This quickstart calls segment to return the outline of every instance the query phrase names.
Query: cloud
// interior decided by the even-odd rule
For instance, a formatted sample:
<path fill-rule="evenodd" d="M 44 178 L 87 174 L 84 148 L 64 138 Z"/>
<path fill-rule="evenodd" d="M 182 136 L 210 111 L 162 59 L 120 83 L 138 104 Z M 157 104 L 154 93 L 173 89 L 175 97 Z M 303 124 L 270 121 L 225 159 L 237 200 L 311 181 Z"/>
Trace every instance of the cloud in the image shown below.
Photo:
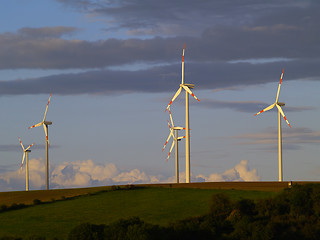
<path fill-rule="evenodd" d="M 180 63 L 171 65 L 159 66 L 135 71 L 113 70 L 109 69 L 83 72 L 79 73 L 62 74 L 43 77 L 19 80 L 0 81 L 0 95 L 40 94 L 53 92 L 60 95 L 91 94 L 119 94 L 135 92 L 145 93 L 156 92 L 165 92 L 172 91 L 176 88 L 180 81 L 181 67 Z M 226 87 L 242 86 L 258 84 L 277 81 L 282 69 L 279 69 L 279 63 L 270 63 L 255 65 L 247 63 L 229 64 L 231 63 L 208 63 L 204 64 L 192 63 L 187 63 L 185 77 L 187 82 L 191 82 L 196 81 L 196 90 L 220 89 Z M 292 61 L 287 64 L 286 70 L 290 76 L 285 75 L 285 80 L 320 80 L 320 68 L 317 67 L 320 62 L 300 61 Z M 259 74 L 259 79 L 256 78 Z"/>
<path fill-rule="evenodd" d="M 301 144 L 318 144 L 320 141 L 320 131 L 314 131 L 308 128 L 291 128 L 291 129 L 282 133 L 283 148 L 294 150 L 300 149 Z M 241 142 L 238 144 L 247 145 L 267 145 L 262 148 L 268 150 L 276 148 L 278 141 L 278 129 L 274 128 L 267 128 L 262 132 L 258 133 L 246 134 L 232 137 L 240 140 Z M 268 146 L 268 144 L 272 144 L 272 147 Z"/>
<path fill-rule="evenodd" d="M 114 182 L 119 183 L 124 183 L 122 184 L 131 183 L 159 183 L 160 181 L 159 177 L 155 176 L 149 176 L 145 173 L 137 169 L 135 169 L 128 172 L 124 172 L 113 178 L 112 179 Z"/>
<path fill-rule="evenodd" d="M 256 169 L 250 170 L 248 165 L 248 161 L 247 160 L 243 160 L 233 168 L 227 170 L 223 173 L 221 174 L 217 174 L 215 173 L 211 174 L 207 177 L 203 175 L 198 175 L 196 178 L 204 179 L 206 182 L 210 182 L 239 181 L 259 181 L 262 179 L 257 175 L 257 171 Z"/>
<path fill-rule="evenodd" d="M 57 26 L 55 27 L 51 27 L 35 28 L 25 27 L 18 30 L 18 34 L 22 36 L 25 39 L 32 39 L 43 38 L 41 39 L 48 38 L 55 38 L 60 37 L 64 35 L 68 35 L 72 34 L 77 31 L 77 28 L 73 27 Z"/>
<path fill-rule="evenodd" d="M 0 69 L 30 68 L 35 69 L 85 69 L 100 68 L 137 63 L 169 63 L 177 61 L 177 52 L 181 50 L 183 43 L 186 42 L 188 51 L 187 56 L 188 60 L 198 63 L 236 61 L 234 60 L 261 59 L 279 59 L 285 61 L 292 59 L 318 59 L 320 32 L 318 26 L 320 5 L 312 1 L 308 1 L 304 4 L 299 3 L 281 4 L 277 1 L 260 2 L 244 1 L 223 2 L 219 1 L 206 1 L 196 4 L 191 0 L 183 1 L 158 1 L 135 0 L 131 1 L 109 1 L 105 3 L 98 1 L 59 1 L 70 6 L 75 6 L 91 16 L 105 17 L 107 28 L 121 30 L 126 29 L 135 35 L 120 39 L 112 38 L 99 39 L 98 41 L 89 41 L 78 39 L 63 39 L 62 36 L 73 34 L 79 30 L 73 27 L 60 26 L 40 28 L 23 28 L 14 33 L 0 33 L 0 59 L 7 59 L 1 64 Z M 148 38 L 136 36 L 139 34 L 148 35 Z"/>
<path fill-rule="evenodd" d="M 133 92 L 162 92 L 171 90 L 179 82 L 181 63 L 181 48 L 186 42 L 186 80 L 192 82 L 196 80 L 196 89 L 232 89 L 242 86 L 278 81 L 282 68 L 286 67 L 284 80 L 320 80 L 319 53 L 320 30 L 318 26 L 320 5 L 314 1 L 263 1 L 255 2 L 247 0 L 243 1 L 203 1 L 195 5 L 193 0 L 177 1 L 134 0 L 130 1 L 66 0 L 59 0 L 59 2 L 73 8 L 94 19 L 102 19 L 111 36 L 116 36 L 117 31 L 121 31 L 121 39 L 107 37 L 94 41 L 76 39 L 77 28 L 65 26 L 34 28 L 26 27 L 12 33 L 0 33 L 0 59 L 6 59 L 0 66 L 1 70 L 12 69 L 23 69 L 69 71 L 71 74 L 59 74 L 43 77 L 12 80 L 0 79 L 0 95 L 39 94 L 53 92 L 61 95 L 84 94 L 115 94 Z M 251 107 L 250 103 L 244 103 L 234 108 L 246 112 Z M 123 36 L 123 29 L 133 35 Z M 134 66 L 144 66 L 139 69 Z"/>
<path fill-rule="evenodd" d="M 251 1 L 247 0 L 241 1 L 217 1 L 205 0 L 195 4 L 193 0 L 175 1 L 137 0 L 125 1 L 106 1 L 88 0 L 84 1 L 66 0 L 57 0 L 58 2 L 74 8 L 86 14 L 92 18 L 99 19 L 103 18 L 108 21 L 107 28 L 112 30 L 125 28 L 130 33 L 139 33 L 145 35 L 171 35 L 169 36 L 181 35 L 185 36 L 192 35 L 196 35 L 211 26 L 231 26 L 252 25 L 251 32 L 264 32 L 281 31 L 297 29 L 296 25 L 300 25 L 306 22 L 312 22 L 312 17 L 316 19 L 319 6 L 313 1 L 284 1 L 280 2 L 275 0 L 266 2 L 262 1 Z M 256 21 L 257 25 L 253 25 Z"/>
<path fill-rule="evenodd" d="M 120 184 L 124 185 L 129 184 L 158 183 L 170 183 L 175 182 L 175 177 L 166 177 L 162 175 L 150 175 L 145 172 L 138 169 L 119 171 L 114 163 L 97 164 L 90 160 L 67 162 L 51 167 L 50 172 L 51 170 L 50 188 L 54 189 L 61 188 L 86 187 L 99 186 L 104 186 Z M 191 178 L 193 182 L 215 181 L 257 181 L 261 179 L 257 174 L 256 169 L 250 170 L 248 165 L 248 161 L 243 160 L 233 168 L 228 170 L 221 174 L 212 174 L 208 176 L 191 174 Z M 0 172 L 0 191 L 10 191 L 25 190 L 25 168 L 24 168 L 13 171 L 4 168 Z M 42 158 L 38 159 L 33 159 L 29 160 L 30 189 L 45 189 L 45 165 Z M 180 172 L 180 182 L 185 182 L 185 172 Z"/>
<path fill-rule="evenodd" d="M 111 163 L 107 163 L 104 165 L 98 165 L 94 164 L 92 160 L 85 161 L 77 161 L 69 163 L 66 162 L 55 167 L 52 172 L 51 181 L 53 188 L 70 187 L 93 186 L 97 184 L 110 184 L 112 183 L 111 179 L 116 176 L 118 171 L 115 165 Z"/>

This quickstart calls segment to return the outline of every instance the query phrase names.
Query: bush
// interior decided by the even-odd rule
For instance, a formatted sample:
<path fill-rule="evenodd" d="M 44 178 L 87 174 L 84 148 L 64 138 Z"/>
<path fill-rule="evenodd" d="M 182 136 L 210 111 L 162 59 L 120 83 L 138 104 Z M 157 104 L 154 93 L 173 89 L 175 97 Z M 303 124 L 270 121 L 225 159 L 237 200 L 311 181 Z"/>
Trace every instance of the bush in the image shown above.
<path fill-rule="evenodd" d="M 6 211 L 8 209 L 7 205 L 3 204 L 2 206 L 1 204 L 0 211 Z"/>
<path fill-rule="evenodd" d="M 256 214 L 255 204 L 253 200 L 247 199 L 243 199 L 236 202 L 235 207 L 235 208 L 239 210 L 241 216 L 245 215 L 250 216 L 252 216 Z"/>
<path fill-rule="evenodd" d="M 120 187 L 115 185 L 112 185 L 111 188 L 112 191 L 120 190 Z"/>
<path fill-rule="evenodd" d="M 217 193 L 219 194 L 214 194 L 211 198 L 210 213 L 216 217 L 225 219 L 231 212 L 233 208 L 233 205 L 229 197 L 226 195 L 222 193 Z"/>
<path fill-rule="evenodd" d="M 33 202 L 34 205 L 38 205 L 42 203 L 42 201 L 38 199 L 34 199 Z"/>
<path fill-rule="evenodd" d="M 68 238 L 70 240 L 103 240 L 104 238 L 104 228 L 107 226 L 103 225 L 97 225 L 88 223 L 84 223 L 82 224 L 77 226 L 70 231 Z"/>

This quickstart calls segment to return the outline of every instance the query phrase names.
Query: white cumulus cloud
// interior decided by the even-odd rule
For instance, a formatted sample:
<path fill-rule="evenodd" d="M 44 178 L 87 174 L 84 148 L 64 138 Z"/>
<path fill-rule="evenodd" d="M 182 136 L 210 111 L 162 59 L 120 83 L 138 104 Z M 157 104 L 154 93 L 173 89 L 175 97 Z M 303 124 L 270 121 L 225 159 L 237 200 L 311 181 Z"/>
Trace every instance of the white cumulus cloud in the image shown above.
<path fill-rule="evenodd" d="M 262 179 L 258 176 L 256 168 L 251 170 L 250 169 L 247 160 L 242 160 L 241 162 L 234 167 L 225 171 L 224 173 L 220 174 L 218 174 L 214 173 L 209 175 L 209 177 L 202 175 L 197 176 L 197 177 L 202 178 L 207 182 L 226 181 L 259 181 Z"/>
<path fill-rule="evenodd" d="M 147 173 L 138 169 L 119 171 L 114 163 L 96 164 L 90 158 L 89 160 L 66 162 L 51 166 L 50 173 L 50 188 L 61 188 L 84 187 L 124 184 L 161 183 L 171 183 L 175 182 L 175 176 L 167 177 L 160 175 L 156 176 L 147 174 Z M 257 174 L 257 170 L 255 169 L 250 170 L 247 160 L 243 160 L 233 168 L 227 170 L 223 173 L 213 173 L 208 176 L 202 175 L 203 174 L 195 175 L 191 174 L 191 178 L 192 182 L 204 182 L 227 181 L 260 181 L 260 178 Z M 16 169 L 18 170 L 5 172 L 0 174 L 0 191 L 10 191 L 25 190 L 25 166 L 21 169 Z M 45 166 L 43 158 L 31 159 L 29 162 L 30 190 L 45 189 Z M 185 172 L 180 172 L 180 183 L 185 182 Z"/>

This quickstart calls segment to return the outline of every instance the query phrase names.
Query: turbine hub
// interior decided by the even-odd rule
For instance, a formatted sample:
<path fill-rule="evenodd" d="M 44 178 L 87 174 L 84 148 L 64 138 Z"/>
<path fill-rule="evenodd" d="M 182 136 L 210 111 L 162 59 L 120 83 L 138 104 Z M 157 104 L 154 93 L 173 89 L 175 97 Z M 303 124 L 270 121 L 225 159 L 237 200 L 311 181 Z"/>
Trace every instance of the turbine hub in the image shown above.
<path fill-rule="evenodd" d="M 192 84 L 185 83 L 180 85 L 183 85 L 189 88 L 190 89 L 194 88 L 194 84 L 193 84 Z"/>

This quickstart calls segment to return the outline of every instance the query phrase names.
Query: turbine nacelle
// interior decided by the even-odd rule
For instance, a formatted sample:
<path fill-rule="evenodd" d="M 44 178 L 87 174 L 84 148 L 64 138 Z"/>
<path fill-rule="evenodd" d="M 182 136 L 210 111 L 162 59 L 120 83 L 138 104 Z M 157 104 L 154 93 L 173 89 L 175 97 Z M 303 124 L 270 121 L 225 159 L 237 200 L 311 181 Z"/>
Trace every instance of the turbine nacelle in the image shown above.
<path fill-rule="evenodd" d="M 48 125 L 52 125 L 52 122 L 50 121 L 44 121 L 43 124 Z"/>
<path fill-rule="evenodd" d="M 183 83 L 185 84 L 180 84 L 180 87 L 186 86 L 187 87 L 190 89 L 193 89 L 194 88 L 194 84 L 193 84 Z"/>
<path fill-rule="evenodd" d="M 174 127 L 171 129 L 176 130 L 185 130 L 185 128 L 181 127 Z"/>
<path fill-rule="evenodd" d="M 281 102 L 277 102 L 277 105 L 281 106 L 285 106 L 285 103 Z"/>

